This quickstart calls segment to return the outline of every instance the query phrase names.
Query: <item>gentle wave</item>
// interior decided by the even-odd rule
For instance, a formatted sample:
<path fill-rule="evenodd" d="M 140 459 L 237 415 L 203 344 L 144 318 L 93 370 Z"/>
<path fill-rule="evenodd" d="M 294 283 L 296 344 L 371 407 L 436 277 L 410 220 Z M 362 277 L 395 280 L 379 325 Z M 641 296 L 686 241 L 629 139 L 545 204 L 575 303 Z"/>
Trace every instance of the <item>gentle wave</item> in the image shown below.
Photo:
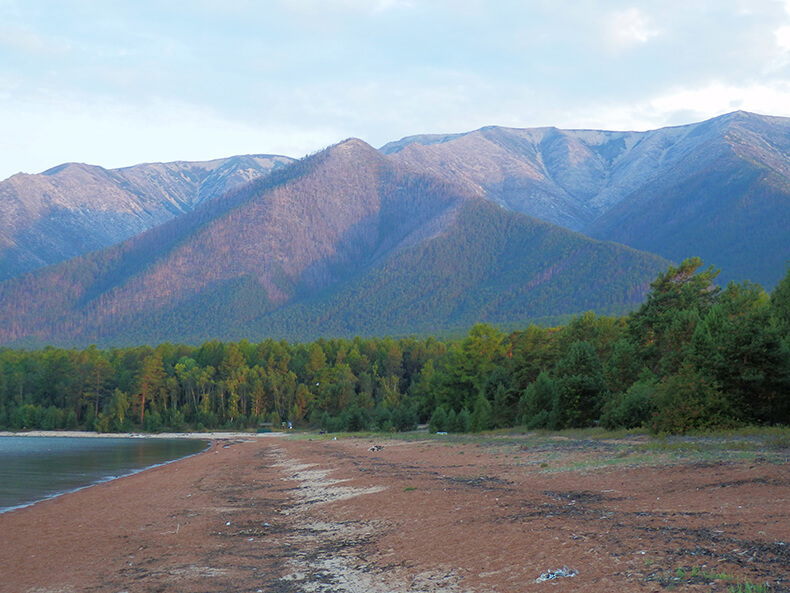
<path fill-rule="evenodd" d="M 0 513 L 22 508 L 61 495 L 132 474 L 202 452 L 208 447 L 207 441 L 180 439 L 147 439 L 123 437 L 99 438 L 23 436 L 0 436 Z"/>

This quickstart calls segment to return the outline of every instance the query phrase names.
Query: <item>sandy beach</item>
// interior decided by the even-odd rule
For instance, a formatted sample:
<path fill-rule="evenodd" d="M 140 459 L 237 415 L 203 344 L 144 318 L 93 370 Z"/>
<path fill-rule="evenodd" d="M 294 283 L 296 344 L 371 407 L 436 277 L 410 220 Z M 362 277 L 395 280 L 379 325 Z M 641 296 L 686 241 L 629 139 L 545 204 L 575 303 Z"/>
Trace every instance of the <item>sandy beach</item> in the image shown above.
<path fill-rule="evenodd" d="M 172 432 L 162 433 L 101 433 L 90 431 L 73 431 L 57 430 L 53 431 L 35 430 L 20 432 L 0 431 L 0 437 L 7 436 L 34 437 L 68 437 L 91 438 L 134 438 L 157 439 L 189 439 L 211 441 L 215 440 L 240 439 L 248 440 L 252 439 L 282 436 L 287 433 L 276 432 L 262 433 L 238 432 L 186 432 L 176 433 Z"/>
<path fill-rule="evenodd" d="M 581 591 L 662 591 L 669 584 L 685 591 L 726 591 L 735 582 L 771 583 L 771 591 L 790 591 L 790 519 L 787 514 L 790 479 L 786 451 L 714 459 L 657 454 L 646 459 L 641 441 L 506 440 L 414 440 L 236 435 L 215 441 L 205 453 L 0 515 L 0 591 L 17 593 L 94 592 L 210 592 Z"/>

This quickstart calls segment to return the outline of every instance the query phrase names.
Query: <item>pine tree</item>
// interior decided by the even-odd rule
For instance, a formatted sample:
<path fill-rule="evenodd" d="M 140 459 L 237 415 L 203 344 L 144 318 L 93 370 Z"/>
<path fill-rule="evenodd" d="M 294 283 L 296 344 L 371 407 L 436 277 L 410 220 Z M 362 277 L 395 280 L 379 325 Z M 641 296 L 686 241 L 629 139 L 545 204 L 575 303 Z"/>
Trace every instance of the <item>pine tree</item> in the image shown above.
<path fill-rule="evenodd" d="M 139 381 L 138 393 L 140 410 L 140 424 L 144 424 L 146 401 L 154 411 L 159 401 L 163 401 L 166 391 L 165 386 L 166 374 L 163 363 L 161 354 L 156 350 L 154 353 L 148 356 L 143 361 Z"/>
<path fill-rule="evenodd" d="M 477 399 L 471 416 L 471 432 L 478 432 L 485 431 L 491 429 L 493 424 L 493 416 L 492 407 L 489 401 L 484 395 L 480 394 Z"/>

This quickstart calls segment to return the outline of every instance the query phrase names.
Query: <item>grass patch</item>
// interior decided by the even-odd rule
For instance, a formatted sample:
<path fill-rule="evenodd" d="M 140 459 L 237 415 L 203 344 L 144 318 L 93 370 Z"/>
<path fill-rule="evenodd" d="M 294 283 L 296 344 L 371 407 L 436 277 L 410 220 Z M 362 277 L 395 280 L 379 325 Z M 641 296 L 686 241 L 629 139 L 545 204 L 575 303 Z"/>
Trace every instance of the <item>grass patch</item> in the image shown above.
<path fill-rule="evenodd" d="M 728 593 L 770 593 L 770 587 L 766 584 L 758 584 L 748 581 L 728 586 Z"/>
<path fill-rule="evenodd" d="M 790 427 L 751 427 L 734 430 L 667 436 L 653 436 L 642 430 L 626 430 L 608 431 L 597 427 L 552 432 L 548 431 L 527 431 L 517 428 L 478 433 L 436 435 L 422 431 L 402 433 L 331 433 L 327 434 L 305 433 L 295 437 L 322 440 L 363 438 L 439 444 L 451 447 L 470 446 L 519 465 L 539 466 L 540 471 L 554 472 L 595 470 L 616 467 L 659 467 L 685 463 L 710 463 L 734 461 L 755 461 L 771 463 L 790 463 Z"/>
<path fill-rule="evenodd" d="M 729 582 L 726 589 L 727 593 L 769 593 L 771 589 L 767 584 L 760 584 L 747 580 L 740 581 L 733 573 L 709 571 L 703 566 L 695 566 L 693 567 L 682 567 L 672 571 L 663 571 L 648 580 L 658 581 L 663 586 L 668 589 L 675 589 L 686 585 L 697 584 L 708 584 L 714 581 Z"/>

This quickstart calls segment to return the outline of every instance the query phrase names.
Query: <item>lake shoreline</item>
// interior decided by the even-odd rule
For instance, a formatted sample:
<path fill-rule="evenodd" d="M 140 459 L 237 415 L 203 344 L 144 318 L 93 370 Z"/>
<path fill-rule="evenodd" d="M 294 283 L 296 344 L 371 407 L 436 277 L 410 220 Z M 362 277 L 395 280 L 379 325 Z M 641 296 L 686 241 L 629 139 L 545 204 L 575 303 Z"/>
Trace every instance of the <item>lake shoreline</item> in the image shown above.
<path fill-rule="evenodd" d="M 787 448 L 721 450 L 717 442 L 681 455 L 661 449 L 646 456 L 643 439 L 625 437 L 600 441 L 572 437 L 471 438 L 403 440 L 393 437 L 258 439 L 245 437 L 215 440 L 206 452 L 0 515 L 2 592 L 111 593 L 251 591 L 338 591 L 452 593 L 524 590 L 554 576 L 553 589 L 578 593 L 663 591 L 669 586 L 691 591 L 725 591 L 736 582 L 769 583 L 783 591 L 790 582 L 790 522 L 786 514 L 790 467 Z"/>
<path fill-rule="evenodd" d="M 0 515 L 61 496 L 199 454 L 223 439 L 193 439 L 179 438 L 143 439 L 118 435 L 107 438 L 85 438 L 86 434 L 56 434 L 32 432 L 23 435 L 0 433 Z"/>
<path fill-rule="evenodd" d="M 86 438 L 105 438 L 166 439 L 190 439 L 211 441 L 218 440 L 227 440 L 243 438 L 268 438 L 285 436 L 290 433 L 280 432 L 270 432 L 266 433 L 223 431 L 201 432 L 125 433 L 100 433 L 89 431 L 70 431 L 58 430 L 54 431 L 33 430 L 29 431 L 0 431 L 0 437 L 63 437 Z"/>

